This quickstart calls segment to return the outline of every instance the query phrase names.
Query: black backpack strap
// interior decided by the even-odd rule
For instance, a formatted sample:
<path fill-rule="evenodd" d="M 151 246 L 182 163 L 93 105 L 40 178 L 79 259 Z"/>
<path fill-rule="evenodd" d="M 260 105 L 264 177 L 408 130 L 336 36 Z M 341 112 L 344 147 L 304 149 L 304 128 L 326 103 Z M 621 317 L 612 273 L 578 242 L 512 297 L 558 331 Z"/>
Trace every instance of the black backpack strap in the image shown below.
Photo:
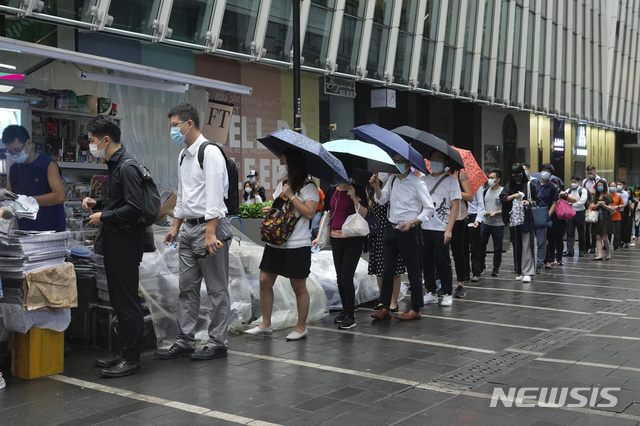
<path fill-rule="evenodd" d="M 488 191 L 490 188 L 491 187 L 486 187 L 485 189 L 484 187 L 483 194 L 483 198 L 487 196 L 486 195 Z"/>
<path fill-rule="evenodd" d="M 433 194 L 440 185 L 449 175 L 445 173 L 436 183 L 432 189 L 430 190 L 429 191 L 430 195 Z"/>
<path fill-rule="evenodd" d="M 186 155 L 186 151 L 184 148 L 181 153 L 179 164 L 179 166 L 181 166 L 183 162 Z"/>

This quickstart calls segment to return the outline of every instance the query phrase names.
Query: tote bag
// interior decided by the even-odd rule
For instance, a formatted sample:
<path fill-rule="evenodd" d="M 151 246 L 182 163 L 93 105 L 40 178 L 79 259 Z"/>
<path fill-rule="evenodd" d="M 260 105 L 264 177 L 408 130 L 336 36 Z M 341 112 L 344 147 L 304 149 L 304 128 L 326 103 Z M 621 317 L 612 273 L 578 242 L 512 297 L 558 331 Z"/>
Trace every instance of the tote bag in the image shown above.
<path fill-rule="evenodd" d="M 331 232 L 330 228 L 331 220 L 331 212 L 332 211 L 328 210 L 323 213 L 321 220 L 321 225 L 318 232 L 318 245 L 321 249 L 330 246 L 330 236 Z"/>
<path fill-rule="evenodd" d="M 368 222 L 358 213 L 355 213 L 347 217 L 342 227 L 342 233 L 344 236 L 357 237 L 363 237 L 368 235 L 370 231 Z"/>

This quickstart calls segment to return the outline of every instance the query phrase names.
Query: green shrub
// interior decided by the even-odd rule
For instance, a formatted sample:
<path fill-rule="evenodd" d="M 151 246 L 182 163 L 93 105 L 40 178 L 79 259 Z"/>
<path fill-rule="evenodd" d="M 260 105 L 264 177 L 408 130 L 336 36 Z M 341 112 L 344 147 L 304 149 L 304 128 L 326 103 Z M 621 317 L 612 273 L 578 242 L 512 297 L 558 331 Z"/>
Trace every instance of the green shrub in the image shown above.
<path fill-rule="evenodd" d="M 263 218 L 262 208 L 272 205 L 272 201 L 266 201 L 268 202 L 249 204 L 241 204 L 239 207 L 239 212 L 238 217 L 243 218 Z"/>

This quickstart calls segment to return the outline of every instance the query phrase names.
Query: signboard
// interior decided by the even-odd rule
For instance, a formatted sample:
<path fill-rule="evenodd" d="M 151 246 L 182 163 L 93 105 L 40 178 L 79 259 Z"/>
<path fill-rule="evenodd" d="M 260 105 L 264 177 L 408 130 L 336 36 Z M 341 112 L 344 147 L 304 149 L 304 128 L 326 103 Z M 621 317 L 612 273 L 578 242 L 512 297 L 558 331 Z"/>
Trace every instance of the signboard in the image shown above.
<path fill-rule="evenodd" d="M 233 111 L 234 107 L 233 104 L 221 102 L 214 100 L 209 100 L 207 107 L 207 111 L 203 118 L 204 124 L 202 130 L 202 134 L 210 141 L 222 144 L 226 143 L 232 119 Z"/>
<path fill-rule="evenodd" d="M 560 138 L 554 138 L 553 145 L 553 150 L 559 152 L 564 152 L 565 148 L 565 143 L 564 139 Z"/>
<path fill-rule="evenodd" d="M 586 126 L 579 126 L 577 129 L 576 151 L 576 155 L 581 156 L 587 156 L 588 154 L 587 146 L 586 131 Z"/>
<path fill-rule="evenodd" d="M 392 108 L 396 108 L 396 91 L 392 89 L 375 89 L 371 91 L 371 108 L 385 108 L 383 107 Z"/>
<path fill-rule="evenodd" d="M 327 75 L 324 81 L 324 93 L 326 94 L 351 98 L 356 98 L 356 84 L 355 80 L 348 79 Z"/>

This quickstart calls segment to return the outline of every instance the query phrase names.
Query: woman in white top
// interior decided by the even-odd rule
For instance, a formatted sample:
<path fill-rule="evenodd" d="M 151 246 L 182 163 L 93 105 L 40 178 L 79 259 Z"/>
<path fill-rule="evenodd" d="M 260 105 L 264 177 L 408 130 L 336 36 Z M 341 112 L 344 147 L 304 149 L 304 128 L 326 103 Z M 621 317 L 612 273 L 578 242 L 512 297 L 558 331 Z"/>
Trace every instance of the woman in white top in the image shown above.
<path fill-rule="evenodd" d="M 262 203 L 263 201 L 259 194 L 258 189 L 253 187 L 253 186 L 248 180 L 244 184 L 243 204 L 247 204 Z"/>
<path fill-rule="evenodd" d="M 268 243 L 265 248 L 260 266 L 260 300 L 263 317 L 262 322 L 259 326 L 245 332 L 253 335 L 272 334 L 271 317 L 274 300 L 273 287 L 278 276 L 289 278 L 296 297 L 298 316 L 297 328 L 287 336 L 287 340 L 298 340 L 307 337 L 306 321 L 309 309 L 310 299 L 306 284 L 306 280 L 310 272 L 311 260 L 311 231 L 309 222 L 314 216 L 319 198 L 319 193 L 315 184 L 311 181 L 307 181 L 308 172 L 305 160 L 299 151 L 291 150 L 285 152 L 280 158 L 279 175 L 285 179 L 278 185 L 274 194 L 274 199 L 281 195 L 292 201 L 295 211 L 295 215 L 299 218 L 293 231 L 283 244 L 275 245 Z M 266 216 L 271 212 L 271 207 L 265 207 L 262 212 Z"/>

